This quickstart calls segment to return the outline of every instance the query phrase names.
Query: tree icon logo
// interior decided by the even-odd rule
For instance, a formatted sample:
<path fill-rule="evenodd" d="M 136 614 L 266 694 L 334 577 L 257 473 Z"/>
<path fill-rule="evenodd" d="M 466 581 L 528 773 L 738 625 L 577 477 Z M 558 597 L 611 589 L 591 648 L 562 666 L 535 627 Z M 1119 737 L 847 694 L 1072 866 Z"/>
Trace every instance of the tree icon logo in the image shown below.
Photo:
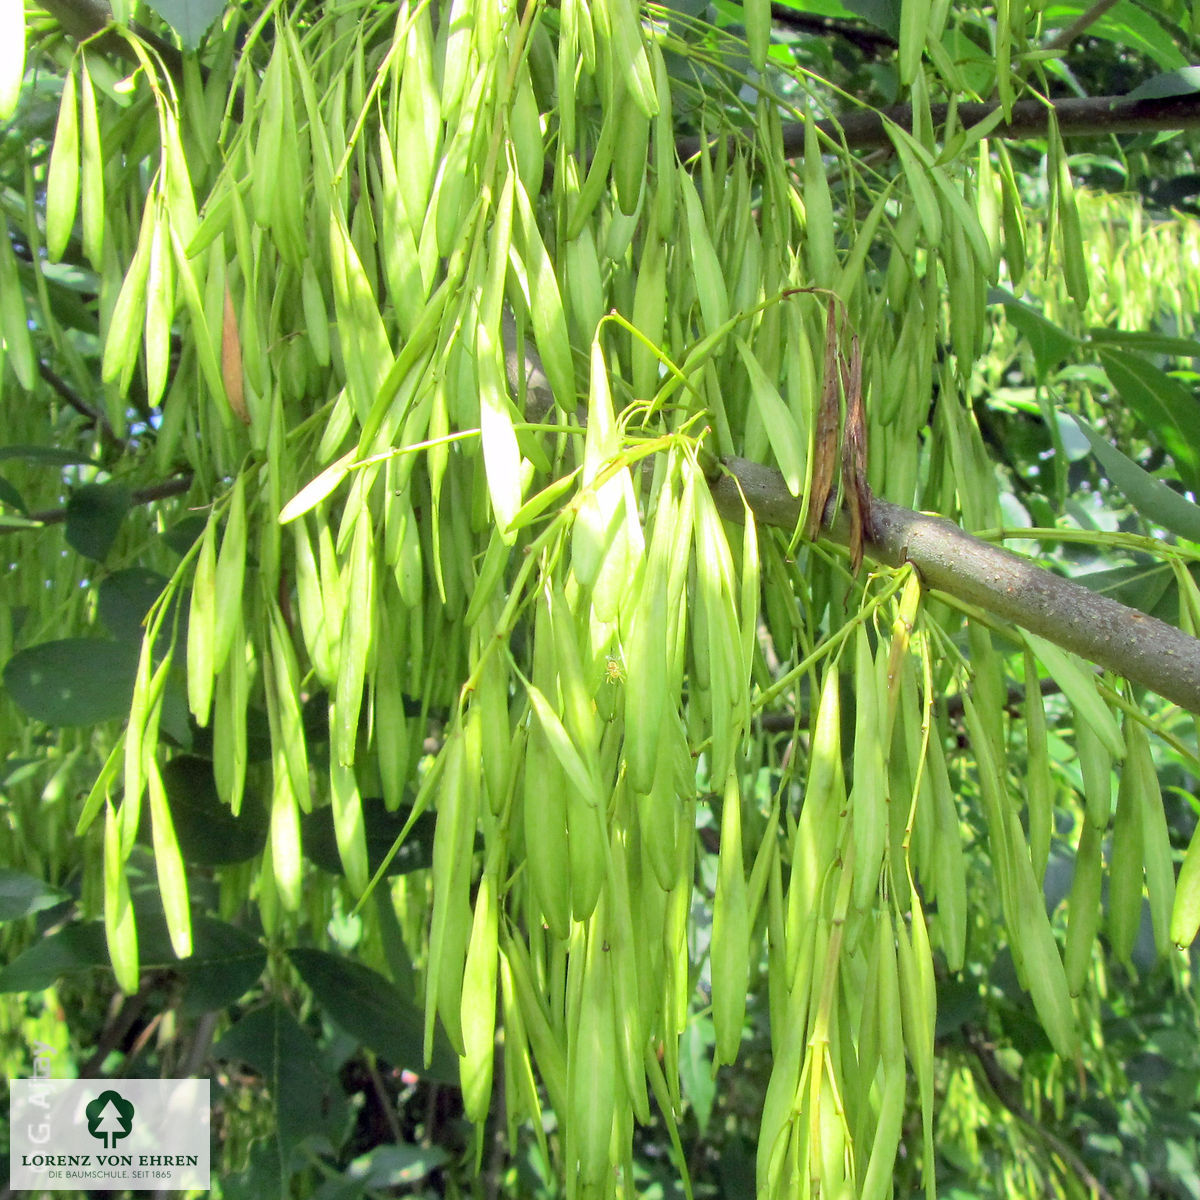
<path fill-rule="evenodd" d="M 90 1135 L 102 1140 L 106 1149 L 112 1150 L 118 1140 L 127 1136 L 131 1132 L 135 1110 L 134 1104 L 114 1090 L 109 1089 L 103 1092 L 84 1108 Z"/>

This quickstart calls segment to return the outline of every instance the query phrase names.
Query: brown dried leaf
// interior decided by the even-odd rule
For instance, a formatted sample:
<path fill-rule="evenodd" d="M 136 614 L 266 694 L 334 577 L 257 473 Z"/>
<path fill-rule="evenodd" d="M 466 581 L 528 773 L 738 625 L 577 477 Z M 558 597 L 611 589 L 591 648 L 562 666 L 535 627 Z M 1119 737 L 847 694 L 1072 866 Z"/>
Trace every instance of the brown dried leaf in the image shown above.
<path fill-rule="evenodd" d="M 819 534 L 835 476 L 838 434 L 839 405 L 838 398 L 838 341 L 836 321 L 836 299 L 831 299 L 827 316 L 821 396 L 817 419 L 809 510 L 805 535 L 808 540 L 815 540 Z"/>
<path fill-rule="evenodd" d="M 862 359 L 857 334 L 852 339 L 849 363 L 843 361 L 847 382 L 846 390 L 847 406 L 842 448 L 842 463 L 843 479 L 851 524 L 849 545 L 852 572 L 857 575 L 863 556 L 863 541 L 870 536 L 872 499 L 866 474 L 867 443 L 862 392 Z"/>
<path fill-rule="evenodd" d="M 227 283 L 225 288 L 221 346 L 221 367 L 223 383 L 230 406 L 237 417 L 246 425 L 250 425 L 250 417 L 244 397 L 241 347 L 236 315 L 230 290 Z"/>

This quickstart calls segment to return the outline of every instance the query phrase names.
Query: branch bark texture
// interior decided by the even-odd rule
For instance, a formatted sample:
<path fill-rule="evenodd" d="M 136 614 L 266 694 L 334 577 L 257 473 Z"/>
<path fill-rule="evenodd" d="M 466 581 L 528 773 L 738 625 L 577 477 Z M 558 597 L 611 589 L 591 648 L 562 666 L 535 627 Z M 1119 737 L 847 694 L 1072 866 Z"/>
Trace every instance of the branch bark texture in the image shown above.
<path fill-rule="evenodd" d="M 1046 135 L 1051 110 L 1056 114 L 1063 137 L 1173 131 L 1200 128 L 1200 94 L 1133 100 L 1118 96 L 1057 99 L 1049 105 L 1039 100 L 1024 100 L 1013 104 L 1010 117 L 996 125 L 989 136 L 1013 140 Z M 880 110 L 866 110 L 817 121 L 818 130 L 852 150 L 891 146 L 886 120 L 910 131 L 914 122 L 911 105 L 900 105 Z M 995 103 L 961 103 L 955 108 L 959 125 L 967 129 L 995 115 L 999 108 Z M 804 156 L 804 124 L 794 123 L 783 126 L 784 156 L 794 159 Z M 676 146 L 682 161 L 694 157 L 701 149 L 700 137 L 679 138 Z M 934 128 L 944 128 L 951 108 L 946 104 L 933 104 L 930 109 Z"/>
<path fill-rule="evenodd" d="M 871 528 L 863 550 L 877 562 L 896 567 L 908 561 L 917 568 L 924 584 L 990 612 L 1153 691 L 1192 712 L 1200 714 L 1200 641 L 1165 623 L 1045 570 L 1021 556 L 972 536 L 947 519 L 922 514 L 876 498 L 872 500 Z M 723 473 L 710 482 L 717 507 L 728 519 L 741 520 L 744 514 L 742 494 L 759 522 L 793 529 L 799 517 L 799 502 L 790 495 L 779 471 L 744 459 L 726 459 Z M 849 544 L 849 518 L 839 513 L 823 532 L 841 545 Z"/>

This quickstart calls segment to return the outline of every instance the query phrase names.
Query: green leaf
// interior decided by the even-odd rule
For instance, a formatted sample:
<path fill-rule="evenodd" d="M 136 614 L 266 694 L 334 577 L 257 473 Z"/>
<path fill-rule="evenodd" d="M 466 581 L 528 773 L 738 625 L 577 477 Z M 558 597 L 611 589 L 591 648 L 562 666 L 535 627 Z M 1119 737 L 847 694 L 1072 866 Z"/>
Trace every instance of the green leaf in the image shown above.
<path fill-rule="evenodd" d="M 458 1086 L 459 1076 L 457 1057 L 443 1035 L 435 1037 L 433 1060 L 428 1070 L 423 1065 L 424 1018 L 422 1012 L 382 975 L 363 965 L 337 955 L 313 949 L 293 949 L 288 953 L 295 967 L 329 1017 L 363 1044 L 383 1057 L 394 1067 L 402 1067 L 436 1081 Z"/>
<path fill-rule="evenodd" d="M 20 493 L 12 483 L 0 475 L 0 502 L 22 513 L 27 513 L 28 509 Z"/>
<path fill-rule="evenodd" d="M 1081 418 L 1072 414 L 1076 423 L 1088 440 L 1106 475 L 1130 502 L 1141 516 L 1190 541 L 1200 542 L 1200 507 L 1152 476 L 1100 436 Z"/>
<path fill-rule="evenodd" d="M 368 1152 L 351 1161 L 344 1174 L 347 1180 L 362 1188 L 396 1188 L 415 1184 L 449 1159 L 449 1153 L 437 1146 L 385 1144 L 376 1146 Z"/>
<path fill-rule="evenodd" d="M 56 466 L 86 465 L 96 467 L 102 466 L 97 461 L 72 451 L 51 447 L 36 445 L 17 444 L 8 446 L 0 446 L 0 460 L 19 458 L 32 462 L 38 462 Z"/>
<path fill-rule="evenodd" d="M 226 0 L 147 0 L 148 5 L 162 17 L 180 37 L 186 49 L 196 49 L 204 34 L 226 7 Z"/>
<path fill-rule="evenodd" d="M 715 1035 L 711 1017 L 697 1017 L 687 1022 L 680 1044 L 680 1078 L 684 1093 L 695 1112 L 701 1134 L 705 1132 L 710 1118 L 716 1094 L 716 1082 L 711 1065 Z"/>
<path fill-rule="evenodd" d="M 160 596 L 169 582 L 165 576 L 145 568 L 131 567 L 114 573 L 101 581 L 98 588 L 97 605 L 100 618 L 114 638 L 124 640 L 141 638 L 145 631 L 142 623 L 151 606 Z"/>
<path fill-rule="evenodd" d="M 36 645 L 19 652 L 10 659 L 3 671 L 3 682 L 15 702 L 33 719 L 52 725 L 86 725 L 119 718 L 127 714 L 131 703 L 140 647 L 135 643 L 95 638 L 70 638 Z"/>
<path fill-rule="evenodd" d="M 177 755 L 161 770 L 177 839 L 185 861 L 195 865 L 212 866 L 245 861 L 260 853 L 265 843 L 268 825 L 268 816 L 252 794 L 245 795 L 238 817 L 219 799 L 211 760 L 190 755 Z M 146 823 L 144 836 L 149 839 L 149 827 Z"/>
<path fill-rule="evenodd" d="M 1089 332 L 1090 340 L 1094 343 L 1112 344 L 1149 354 L 1159 354 L 1190 358 L 1200 358 L 1200 341 L 1145 331 L 1132 331 L 1092 328 Z"/>
<path fill-rule="evenodd" d="M 12 921 L 56 905 L 69 898 L 69 894 L 34 876 L 6 868 L 0 868 L 0 922 Z"/>
<path fill-rule="evenodd" d="M 138 900 L 139 949 L 142 968 L 164 968 L 179 972 L 189 982 L 184 1005 L 193 1013 L 224 1007 L 240 998 L 257 980 L 266 964 L 266 952 L 251 935 L 215 918 L 203 917 L 193 922 L 193 954 L 182 960 L 175 957 L 163 913 L 143 910 Z M 0 972 L 0 993 L 42 991 L 67 974 L 97 968 L 109 968 L 110 963 L 103 921 L 74 921 L 38 939 Z"/>
<path fill-rule="evenodd" d="M 1069 357 L 1079 344 L 1079 340 L 1046 318 L 1038 309 L 1022 301 L 1004 289 L 997 288 L 989 290 L 988 303 L 999 303 L 1004 306 L 1007 319 L 1027 340 L 1033 352 L 1038 375 L 1044 378 Z"/>
<path fill-rule="evenodd" d="M 186 1015 L 222 1010 L 237 1002 L 256 984 L 267 964 L 267 952 L 256 938 L 242 929 L 214 918 L 208 917 L 193 921 L 193 955 L 171 965 L 183 974 L 187 980 L 182 1006 Z"/>
<path fill-rule="evenodd" d="M 363 798 L 361 805 L 368 856 L 368 868 L 372 874 L 378 869 L 403 829 L 411 810 L 408 806 L 389 812 L 382 798 Z M 306 857 L 323 869 L 339 876 L 345 872 L 337 846 L 334 828 L 332 807 L 326 806 L 304 815 L 301 824 L 303 849 Z M 433 813 L 424 813 L 417 817 L 405 840 L 389 863 L 387 874 L 403 874 L 430 866 L 432 862 L 432 847 L 436 819 Z"/>
<path fill-rule="evenodd" d="M 73 492 L 67 504 L 66 537 L 68 544 L 85 556 L 99 561 L 104 559 L 115 541 L 122 521 L 130 506 L 130 492 L 123 485 L 111 484 L 86 484 Z"/>
<path fill-rule="evenodd" d="M 899 36 L 900 0 L 846 0 L 845 5 L 818 1 L 805 4 L 803 10 L 834 16 L 841 16 L 847 11 L 858 16 L 884 30 L 895 38 Z"/>
<path fill-rule="evenodd" d="M 280 1149 L 270 1138 L 261 1138 L 250 1143 L 242 1170 L 224 1176 L 221 1181 L 221 1193 L 224 1200 L 262 1200 L 266 1197 L 282 1197 L 288 1195 L 288 1182 L 293 1169 L 298 1166 L 299 1153 L 292 1159 L 280 1155 Z M 359 1200 L 361 1192 L 345 1198 L 345 1200 Z M 333 1200 L 342 1200 L 340 1194 Z"/>
<path fill-rule="evenodd" d="M 1189 391 L 1168 375 L 1136 355 L 1101 346 L 1100 358 L 1109 379 L 1123 400 L 1171 455 L 1188 490 L 1200 492 L 1200 408 Z"/>
<path fill-rule="evenodd" d="M 191 514 L 174 523 L 162 535 L 162 540 L 175 554 L 182 556 L 188 552 L 195 541 L 202 535 L 207 523 L 206 517 L 196 514 Z"/>
<path fill-rule="evenodd" d="M 1188 65 L 1164 26 L 1131 0 L 1121 1 L 1088 25 L 1088 37 L 1097 37 L 1111 42 L 1125 54 L 1141 52 L 1165 70 L 1182 68 Z M 1064 29 L 1077 18 L 1096 6 L 1089 0 L 1074 0 L 1070 3 L 1049 4 L 1042 12 L 1043 29 Z"/>
<path fill-rule="evenodd" d="M 214 1058 L 240 1061 L 260 1074 L 275 1105 L 277 1120 L 276 1137 L 282 1160 L 286 1160 L 292 1149 L 307 1137 L 325 1134 L 336 1137 L 344 1125 L 345 1097 L 337 1079 L 325 1068 L 319 1046 L 282 1004 L 273 1002 L 242 1017 L 212 1048 Z"/>
<path fill-rule="evenodd" d="M 1167 618 L 1158 610 L 1165 597 L 1172 597 L 1177 604 L 1178 592 L 1171 569 L 1164 565 L 1150 566 L 1138 563 L 1075 574 L 1070 577 L 1093 591 L 1109 597 L 1127 606 L 1178 625 L 1178 617 Z"/>
<path fill-rule="evenodd" d="M 1200 67 L 1192 66 L 1157 74 L 1144 81 L 1125 96 L 1126 100 L 1137 100 L 1195 94 L 1200 91 Z"/>
<path fill-rule="evenodd" d="M 25 993 L 41 991 L 51 986 L 62 976 L 69 973 L 99 967 L 108 967 L 109 960 L 103 921 L 69 924 L 35 942 L 0 972 L 0 993 Z"/>

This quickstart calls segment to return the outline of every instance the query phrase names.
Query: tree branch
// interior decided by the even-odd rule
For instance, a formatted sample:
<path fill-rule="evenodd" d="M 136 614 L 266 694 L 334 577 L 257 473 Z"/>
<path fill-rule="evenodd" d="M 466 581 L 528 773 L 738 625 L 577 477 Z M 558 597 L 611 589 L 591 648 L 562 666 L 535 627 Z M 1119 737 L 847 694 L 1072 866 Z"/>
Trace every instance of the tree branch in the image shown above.
<path fill-rule="evenodd" d="M 898 44 L 895 38 L 887 33 L 856 22 L 809 13 L 803 13 L 782 3 L 771 3 L 771 23 L 790 29 L 827 37 L 839 37 L 853 45 L 862 52 L 868 54 L 877 53 L 881 50 L 895 50 Z"/>
<path fill-rule="evenodd" d="M 1046 134 L 1051 106 L 1057 116 L 1063 137 L 1173 131 L 1200 128 L 1200 94 L 1133 100 L 1118 96 L 1057 99 L 1049 106 L 1041 100 L 1024 100 L 1013 104 L 1010 118 L 997 124 L 990 136 L 1018 140 Z M 852 150 L 891 145 L 884 119 L 911 131 L 913 123 L 912 105 L 899 105 L 880 110 L 865 110 L 839 117 L 818 120 L 817 129 Z M 966 129 L 996 114 L 999 104 L 962 103 L 956 106 L 957 121 Z M 804 156 L 804 123 L 794 123 L 783 126 L 784 155 L 792 160 Z M 684 162 L 698 154 L 702 146 L 698 136 L 679 138 L 675 147 Z M 946 104 L 931 105 L 932 124 L 939 129 L 945 126 L 951 107 Z M 730 137 L 730 150 L 734 149 L 734 139 Z"/>
<path fill-rule="evenodd" d="M 1192 712 L 1200 714 L 1200 641 L 1165 623 L 1043 569 L 1025 558 L 972 536 L 947 519 L 921 514 L 875 497 L 864 552 L 875 560 L 894 567 L 910 561 L 918 570 L 924 584 L 988 611 L 1153 691 Z M 779 471 L 742 459 L 726 459 L 723 472 L 709 482 L 719 510 L 729 519 L 743 520 L 743 493 L 758 522 L 794 530 L 799 518 L 800 502 L 791 496 Z M 841 545 L 849 544 L 849 519 L 840 512 L 822 532 Z"/>
<path fill-rule="evenodd" d="M 1098 0 L 1091 7 L 1077 18 L 1078 19 L 1045 44 L 1044 50 L 1059 50 L 1067 48 L 1071 43 L 1118 2 L 1118 0 Z"/>
<path fill-rule="evenodd" d="M 191 472 L 133 492 L 130 498 L 131 505 L 141 505 L 184 493 L 191 487 L 193 477 Z M 38 522 L 41 527 L 65 522 L 68 517 L 68 507 L 56 508 L 22 515 L 29 521 Z M 36 527 L 26 526 L 0 526 L 0 535 L 25 532 Z"/>
<path fill-rule="evenodd" d="M 119 442 L 105 413 L 91 405 L 80 396 L 44 361 L 39 359 L 38 366 L 40 375 L 60 397 L 71 407 L 90 421 L 113 440 Z"/>
<path fill-rule="evenodd" d="M 38 0 L 39 4 L 55 18 L 66 33 L 79 41 L 97 38 L 91 45 L 100 52 L 125 60 L 135 67 L 141 62 L 126 40 L 113 30 L 95 38 L 112 20 L 111 8 L 106 0 Z M 138 24 L 131 24 L 130 29 L 157 52 L 172 77 L 178 82 L 182 79 L 183 60 L 180 51 L 170 43 Z"/>

